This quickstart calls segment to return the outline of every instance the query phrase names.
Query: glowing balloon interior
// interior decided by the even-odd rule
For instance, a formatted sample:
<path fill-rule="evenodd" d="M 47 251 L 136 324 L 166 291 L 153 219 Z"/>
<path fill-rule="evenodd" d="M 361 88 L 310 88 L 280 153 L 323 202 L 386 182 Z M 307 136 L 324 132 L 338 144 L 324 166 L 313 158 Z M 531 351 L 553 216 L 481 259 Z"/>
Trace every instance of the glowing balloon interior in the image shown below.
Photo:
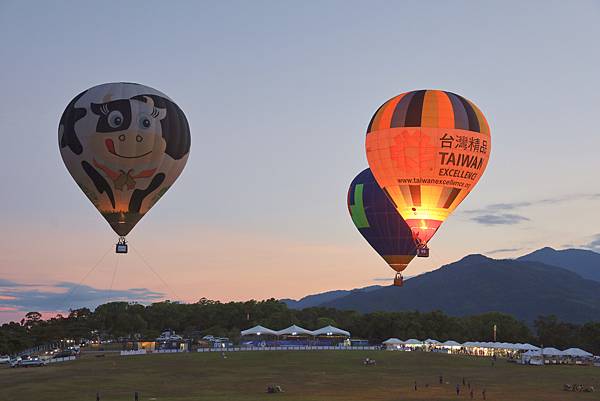
<path fill-rule="evenodd" d="M 191 142 L 189 125 L 183 112 L 173 101 L 161 92 L 146 86 L 130 83 L 110 83 L 93 87 L 79 94 L 69 103 L 60 120 L 58 136 L 61 155 L 69 172 L 85 194 L 119 236 L 127 235 L 152 206 L 164 195 L 181 173 L 187 161 Z"/>
<path fill-rule="evenodd" d="M 411 229 L 416 244 L 425 250 L 428 242 L 443 222 L 477 184 L 487 165 L 491 149 L 490 129 L 482 112 L 470 101 L 453 93 L 436 90 L 419 90 L 402 94 L 389 100 L 378 109 L 368 126 L 366 138 L 366 152 L 369 165 L 375 178 Z"/>

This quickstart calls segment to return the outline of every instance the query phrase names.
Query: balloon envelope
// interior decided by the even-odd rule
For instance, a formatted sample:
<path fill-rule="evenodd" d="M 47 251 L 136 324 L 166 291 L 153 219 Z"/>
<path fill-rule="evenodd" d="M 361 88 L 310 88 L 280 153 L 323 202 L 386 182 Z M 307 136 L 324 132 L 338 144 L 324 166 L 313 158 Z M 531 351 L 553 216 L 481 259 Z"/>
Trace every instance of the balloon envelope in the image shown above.
<path fill-rule="evenodd" d="M 166 95 L 150 87 L 131 83 L 109 83 L 90 88 L 76 96 L 67 106 L 60 120 L 58 134 L 60 152 L 67 169 L 78 185 L 118 235 L 125 236 L 172 185 L 184 168 L 189 154 L 191 138 L 188 122 L 182 110 Z"/>
<path fill-rule="evenodd" d="M 366 150 L 369 166 L 380 187 L 385 191 L 409 226 L 417 243 L 426 244 L 449 214 L 453 211 L 477 184 L 487 165 L 491 148 L 490 129 L 481 111 L 470 101 L 453 93 L 436 90 L 419 90 L 402 94 L 389 100 L 378 109 L 368 126 L 366 140 Z"/>
<path fill-rule="evenodd" d="M 366 169 L 353 179 L 348 192 L 348 208 L 353 221 L 358 230 L 379 255 L 395 270 L 399 272 L 404 270 L 416 254 L 416 246 L 410 229 L 381 189 L 373 176 L 370 169 Z"/>

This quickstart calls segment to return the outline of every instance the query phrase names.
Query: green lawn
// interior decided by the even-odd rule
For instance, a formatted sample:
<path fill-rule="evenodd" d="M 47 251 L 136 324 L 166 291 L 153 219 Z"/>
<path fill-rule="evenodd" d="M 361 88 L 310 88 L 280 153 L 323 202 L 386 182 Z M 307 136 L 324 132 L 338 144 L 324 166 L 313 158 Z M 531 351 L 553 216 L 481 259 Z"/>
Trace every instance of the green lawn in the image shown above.
<path fill-rule="evenodd" d="M 600 390 L 600 368 L 575 366 L 522 366 L 499 360 L 493 368 L 490 359 L 417 352 L 355 351 L 309 351 L 291 352 L 274 351 L 270 352 L 245 352 L 229 353 L 226 360 L 218 353 L 161 354 L 123 357 L 111 354 L 103 358 L 85 356 L 78 361 L 61 363 L 40 368 L 0 369 L 0 401 L 95 401 L 96 390 L 100 392 L 102 401 L 133 400 L 133 392 L 137 390 L 141 395 L 141 401 L 182 401 L 255 400 L 276 399 L 293 401 L 410 400 L 431 400 L 470 399 L 466 391 L 456 398 L 455 385 L 465 377 L 475 389 L 475 399 L 481 400 L 481 388 L 487 389 L 487 400 L 517 401 L 556 400 L 600 400 L 600 393 L 574 393 L 561 391 L 564 383 L 577 383 L 594 386 Z M 281 385 L 286 393 L 265 394 L 266 386 L 272 383 Z M 377 366 L 365 367 L 361 361 L 366 357 L 377 359 Z M 438 377 L 441 373 L 448 384 L 439 385 Z M 418 391 L 413 388 L 415 379 L 418 384 Z"/>

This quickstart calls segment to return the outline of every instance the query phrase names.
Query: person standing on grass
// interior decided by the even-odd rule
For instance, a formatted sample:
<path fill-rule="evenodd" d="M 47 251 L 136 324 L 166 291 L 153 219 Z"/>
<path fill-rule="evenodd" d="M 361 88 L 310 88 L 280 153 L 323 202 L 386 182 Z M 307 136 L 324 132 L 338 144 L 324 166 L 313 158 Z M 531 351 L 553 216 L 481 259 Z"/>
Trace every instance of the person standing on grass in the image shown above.
<path fill-rule="evenodd" d="M 485 387 L 482 391 L 482 394 L 483 400 L 486 400 L 486 391 Z"/>
<path fill-rule="evenodd" d="M 443 384 L 443 377 L 441 374 L 439 377 L 439 384 Z"/>
<path fill-rule="evenodd" d="M 474 395 L 474 392 L 472 388 L 470 391 L 470 399 L 473 399 Z"/>
<path fill-rule="evenodd" d="M 415 379 L 414 384 L 414 391 L 417 391 L 417 382 Z"/>
<path fill-rule="evenodd" d="M 456 395 L 459 396 L 460 394 L 460 384 L 456 384 Z"/>

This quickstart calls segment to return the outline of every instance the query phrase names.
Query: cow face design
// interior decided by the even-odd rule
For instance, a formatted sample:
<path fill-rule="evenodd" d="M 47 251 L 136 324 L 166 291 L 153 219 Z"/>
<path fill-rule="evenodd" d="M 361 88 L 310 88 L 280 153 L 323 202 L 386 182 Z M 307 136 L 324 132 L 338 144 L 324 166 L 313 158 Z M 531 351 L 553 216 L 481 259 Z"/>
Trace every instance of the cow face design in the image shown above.
<path fill-rule="evenodd" d="M 120 237 L 126 235 L 142 217 L 164 194 L 172 185 L 186 165 L 191 142 L 189 125 L 183 111 L 165 95 L 149 87 L 130 83 L 110 83 L 96 86 L 77 95 L 66 107 L 59 124 L 59 144 L 65 165 L 79 186 Z"/>
<path fill-rule="evenodd" d="M 96 133 L 91 139 L 90 145 L 94 154 L 101 158 L 103 163 L 110 165 L 121 165 L 129 159 L 134 159 L 138 162 L 147 163 L 151 161 L 154 155 L 165 153 L 166 143 L 163 137 L 161 122 L 166 116 L 166 109 L 155 107 L 152 98 L 144 96 L 139 99 L 121 99 L 99 104 L 95 103 L 90 104 L 93 113 L 99 116 L 96 127 Z"/>

